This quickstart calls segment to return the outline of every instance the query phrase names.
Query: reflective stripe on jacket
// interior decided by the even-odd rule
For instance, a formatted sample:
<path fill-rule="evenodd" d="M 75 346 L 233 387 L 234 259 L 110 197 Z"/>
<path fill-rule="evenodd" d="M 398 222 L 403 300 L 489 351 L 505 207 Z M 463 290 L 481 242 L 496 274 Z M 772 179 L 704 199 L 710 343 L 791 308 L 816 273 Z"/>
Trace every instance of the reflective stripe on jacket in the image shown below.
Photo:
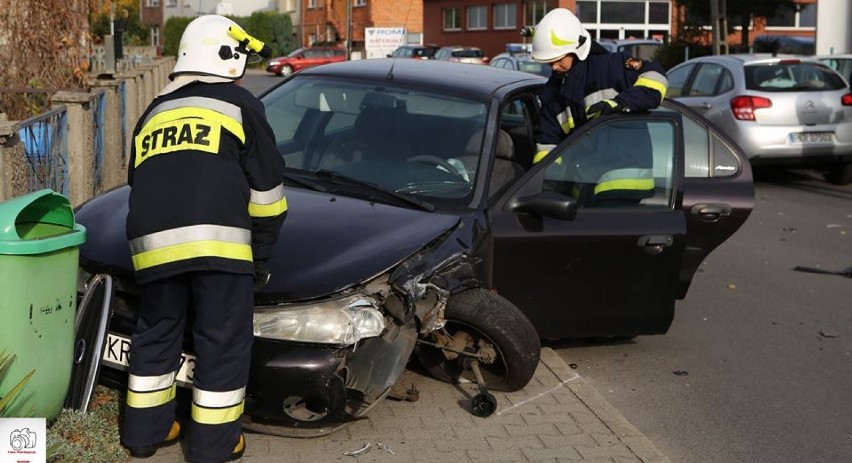
<path fill-rule="evenodd" d="M 190 271 L 209 270 L 248 274 L 254 271 L 253 260 L 268 260 L 288 207 L 282 182 L 284 162 L 276 147 L 273 131 L 265 118 L 263 105 L 248 91 L 232 83 L 197 83 L 187 85 L 157 97 L 142 116 L 134 131 L 127 183 L 131 186 L 130 207 L 127 219 L 127 234 L 138 281 L 142 283 Z"/>

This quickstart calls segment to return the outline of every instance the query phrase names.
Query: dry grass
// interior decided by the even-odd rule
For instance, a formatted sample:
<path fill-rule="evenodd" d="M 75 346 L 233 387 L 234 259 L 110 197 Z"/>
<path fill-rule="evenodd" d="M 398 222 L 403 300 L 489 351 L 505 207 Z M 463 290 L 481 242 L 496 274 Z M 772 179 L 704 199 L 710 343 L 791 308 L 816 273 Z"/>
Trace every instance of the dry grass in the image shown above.
<path fill-rule="evenodd" d="M 118 391 L 99 385 L 94 392 L 87 415 L 66 409 L 48 426 L 47 452 L 49 463 L 106 463 L 125 462 L 129 460 L 129 454 L 120 444 L 118 420 L 122 395 Z"/>

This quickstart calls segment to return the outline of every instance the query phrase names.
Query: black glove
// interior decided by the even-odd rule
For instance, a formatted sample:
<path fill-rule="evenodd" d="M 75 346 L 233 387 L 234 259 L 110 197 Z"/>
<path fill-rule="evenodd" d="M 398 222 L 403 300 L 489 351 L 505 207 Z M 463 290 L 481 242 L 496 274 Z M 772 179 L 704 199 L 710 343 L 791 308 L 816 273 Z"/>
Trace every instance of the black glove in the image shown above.
<path fill-rule="evenodd" d="M 254 291 L 256 292 L 263 288 L 270 281 L 271 275 L 267 268 L 267 262 L 263 261 L 256 261 L 254 264 Z"/>
<path fill-rule="evenodd" d="M 594 104 L 587 108 L 586 113 L 587 119 L 591 120 L 599 116 L 616 113 L 628 112 L 627 108 L 619 102 L 611 99 L 607 99 Z"/>

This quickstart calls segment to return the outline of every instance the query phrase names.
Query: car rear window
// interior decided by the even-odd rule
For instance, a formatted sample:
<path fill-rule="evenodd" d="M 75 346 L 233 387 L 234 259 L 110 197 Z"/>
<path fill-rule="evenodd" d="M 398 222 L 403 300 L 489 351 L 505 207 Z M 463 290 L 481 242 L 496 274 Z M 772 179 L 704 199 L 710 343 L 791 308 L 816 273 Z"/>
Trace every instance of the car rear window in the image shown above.
<path fill-rule="evenodd" d="M 839 75 L 824 65 L 807 62 L 800 62 L 796 60 L 789 60 L 771 64 L 749 65 L 744 67 L 747 89 L 770 92 L 813 91 L 838 90 L 846 86 Z"/>
<path fill-rule="evenodd" d="M 435 50 L 433 49 L 415 49 L 414 51 L 414 55 L 418 57 L 431 57 L 435 55 Z"/>
<path fill-rule="evenodd" d="M 465 58 L 479 58 L 484 56 L 483 52 L 478 49 L 465 49 L 463 50 L 457 50 L 452 52 L 452 57 Z"/>

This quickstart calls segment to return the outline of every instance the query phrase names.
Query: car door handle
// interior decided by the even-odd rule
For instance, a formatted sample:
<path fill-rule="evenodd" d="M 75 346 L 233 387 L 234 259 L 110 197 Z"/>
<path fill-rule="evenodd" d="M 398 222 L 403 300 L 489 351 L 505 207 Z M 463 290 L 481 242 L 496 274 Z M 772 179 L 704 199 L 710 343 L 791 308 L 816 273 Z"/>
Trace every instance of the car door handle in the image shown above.
<path fill-rule="evenodd" d="M 663 251 L 665 247 L 670 247 L 673 243 L 673 235 L 643 235 L 638 240 L 637 245 L 642 248 L 646 254 L 654 255 L 659 254 Z"/>
<path fill-rule="evenodd" d="M 723 217 L 727 217 L 731 214 L 732 210 L 731 206 L 729 204 L 719 203 L 699 203 L 701 204 L 696 204 L 689 210 L 693 215 L 697 215 L 702 222 L 714 223 L 718 221 Z"/>
<path fill-rule="evenodd" d="M 705 109 L 709 109 L 711 108 L 711 104 L 707 102 L 703 102 L 701 105 L 702 108 Z"/>

